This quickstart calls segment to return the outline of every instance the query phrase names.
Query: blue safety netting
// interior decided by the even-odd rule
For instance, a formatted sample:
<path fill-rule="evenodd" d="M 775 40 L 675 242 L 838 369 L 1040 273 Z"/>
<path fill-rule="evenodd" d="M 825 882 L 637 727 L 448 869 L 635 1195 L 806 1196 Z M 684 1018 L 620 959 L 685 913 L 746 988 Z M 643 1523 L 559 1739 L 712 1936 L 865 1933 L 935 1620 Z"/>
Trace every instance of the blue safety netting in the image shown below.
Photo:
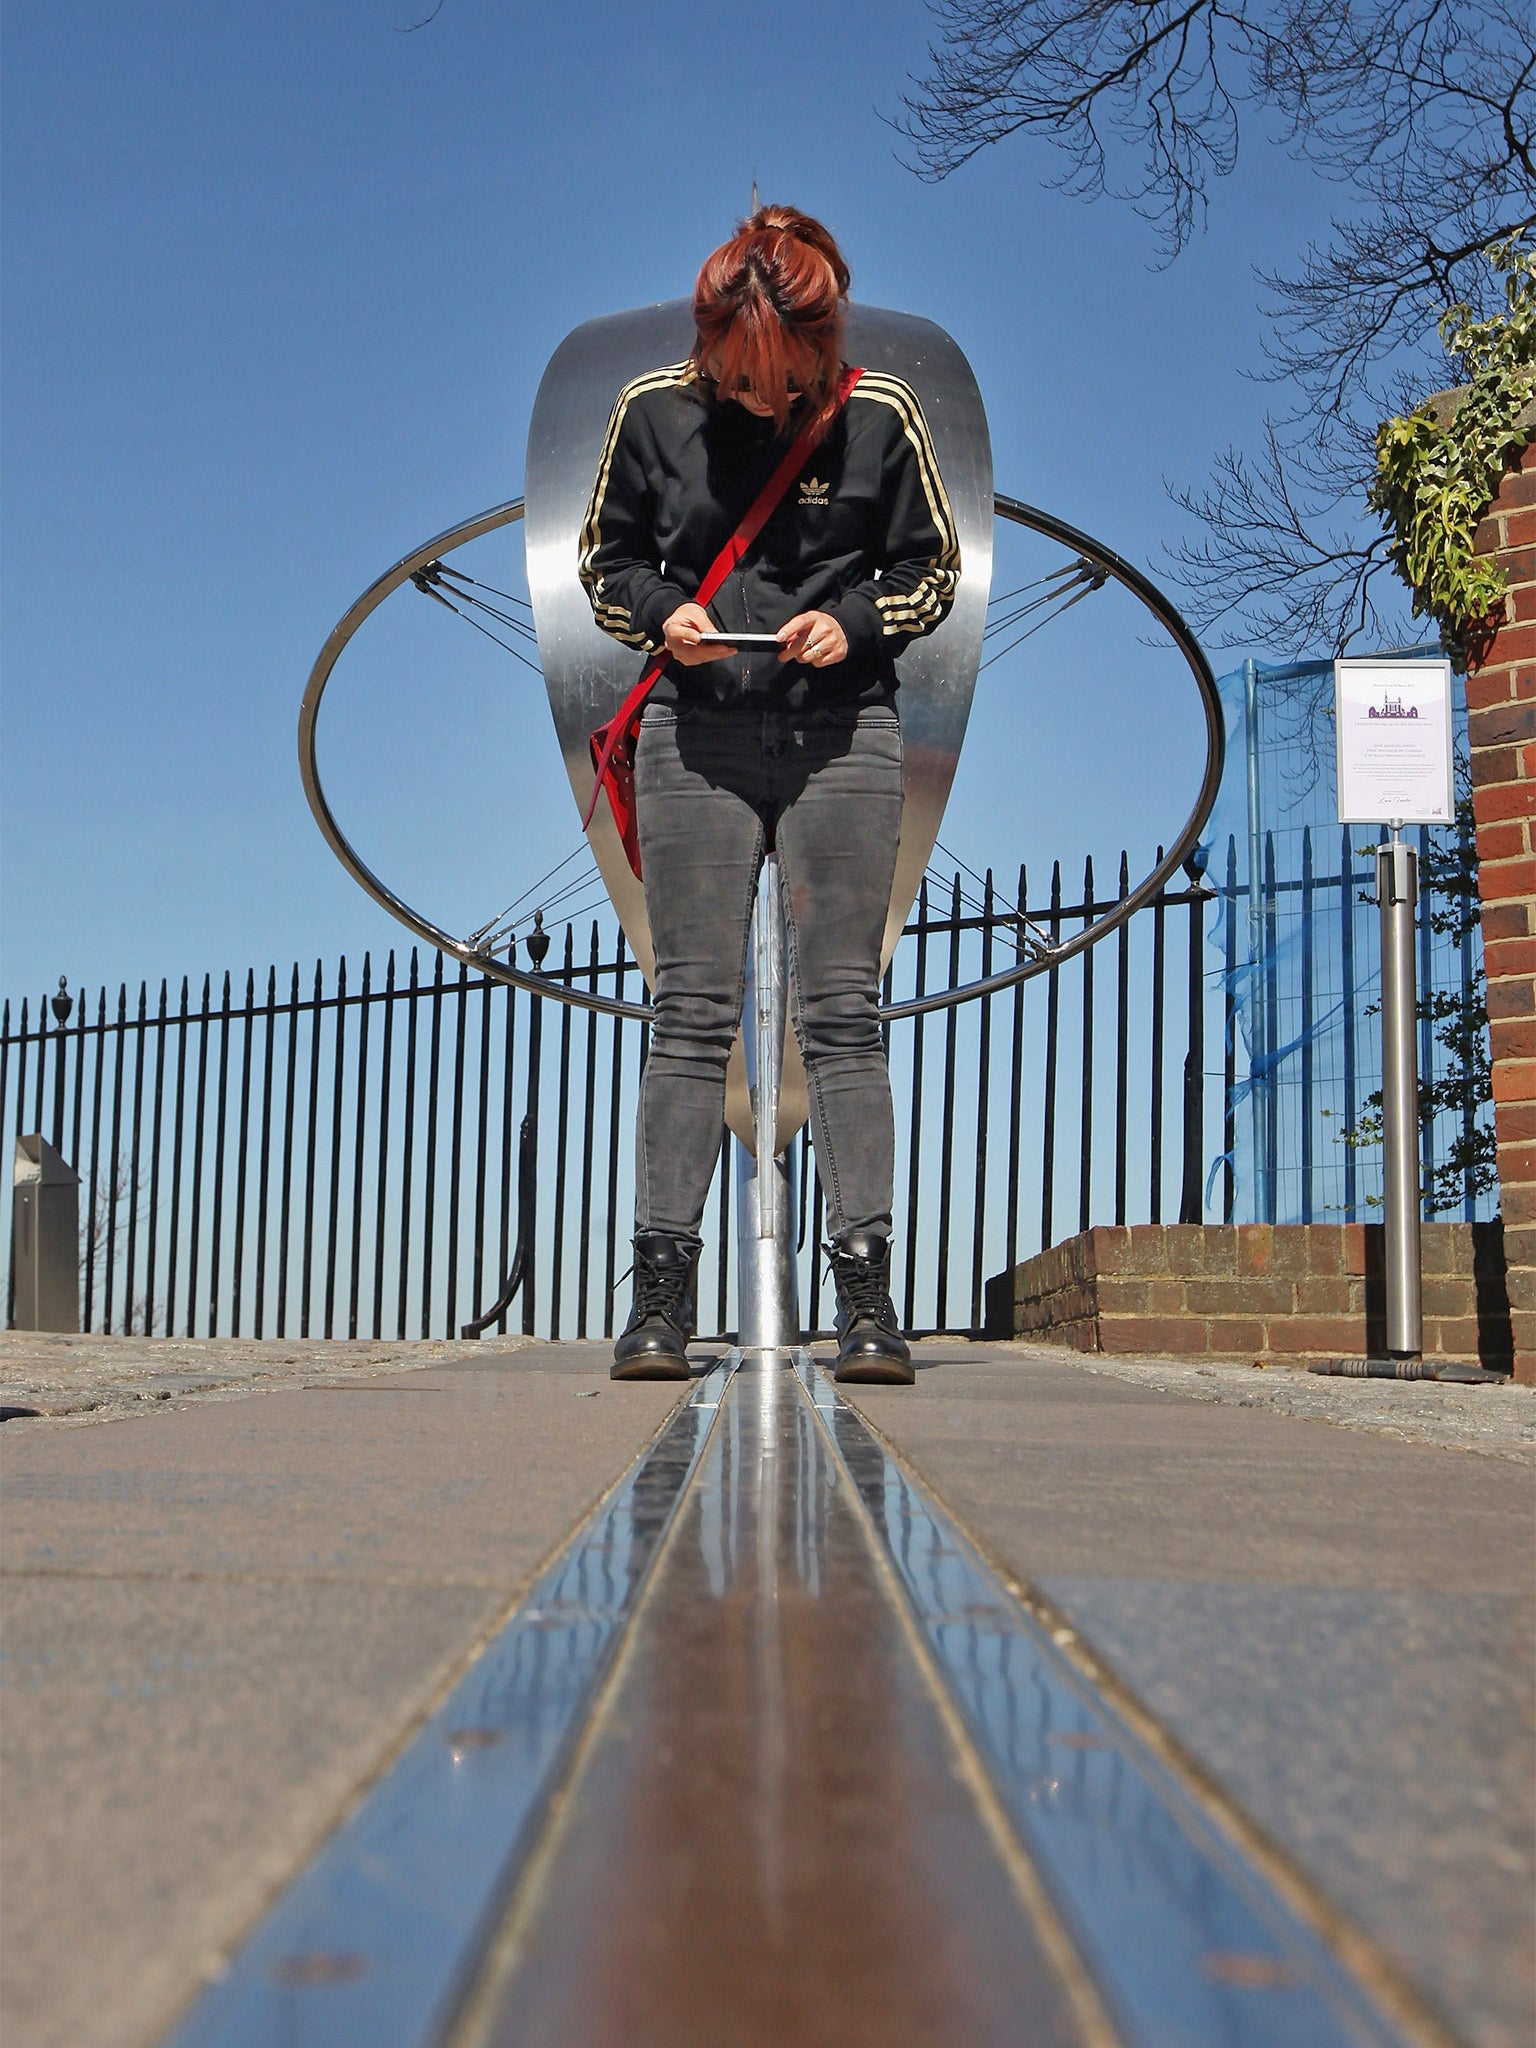
<path fill-rule="evenodd" d="M 1226 768 L 1206 839 L 1207 881 L 1216 891 L 1206 928 L 1226 1006 L 1224 1120 L 1206 1186 L 1206 1214 L 1213 1219 L 1279 1222 L 1370 1220 L 1381 1202 L 1382 1158 L 1379 1144 L 1357 1141 L 1368 1098 L 1380 1086 L 1379 941 L 1373 848 L 1387 828 L 1336 823 L 1332 662 L 1322 660 L 1275 665 L 1253 660 L 1219 680 L 1227 731 Z M 1420 897 L 1418 990 L 1471 996 L 1482 965 L 1481 932 L 1434 932 L 1428 914 L 1436 899 Z M 1423 1164 L 1426 1187 L 1465 1128 L 1465 1117 L 1446 1109 L 1424 1131 Z M 1497 1210 L 1497 1190 L 1475 1193 L 1469 1175 L 1456 1175 L 1457 1206 L 1433 1213 L 1480 1220 Z M 1420 1077 L 1444 1076 L 1452 1058 L 1427 1017 L 1419 1030 Z M 1413 827 L 1421 867 L 1455 842 L 1450 830 Z M 1455 705 L 1457 759 L 1465 757 L 1465 688 L 1457 678 Z M 1434 646 L 1400 650 L 1407 655 L 1439 655 Z"/>

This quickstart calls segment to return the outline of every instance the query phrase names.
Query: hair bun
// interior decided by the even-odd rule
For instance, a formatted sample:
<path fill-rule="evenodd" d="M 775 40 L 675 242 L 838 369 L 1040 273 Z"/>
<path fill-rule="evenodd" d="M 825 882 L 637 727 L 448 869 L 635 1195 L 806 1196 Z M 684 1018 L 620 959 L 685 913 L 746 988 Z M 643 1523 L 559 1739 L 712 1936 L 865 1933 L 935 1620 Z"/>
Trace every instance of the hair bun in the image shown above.
<path fill-rule="evenodd" d="M 738 225 L 738 238 L 768 232 L 787 234 L 824 258 L 832 269 L 840 298 L 847 296 L 851 282 L 851 273 L 833 236 L 821 223 L 797 208 L 778 205 L 764 205 Z"/>

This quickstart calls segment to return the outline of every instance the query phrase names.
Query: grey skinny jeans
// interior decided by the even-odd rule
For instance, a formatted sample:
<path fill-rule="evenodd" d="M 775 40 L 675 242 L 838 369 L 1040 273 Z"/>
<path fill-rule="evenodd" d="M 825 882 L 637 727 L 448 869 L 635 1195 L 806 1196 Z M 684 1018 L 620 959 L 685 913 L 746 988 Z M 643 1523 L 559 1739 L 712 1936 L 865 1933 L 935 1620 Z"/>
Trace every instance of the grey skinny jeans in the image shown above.
<path fill-rule="evenodd" d="M 880 949 L 899 839 L 902 804 L 902 745 L 898 716 L 886 706 L 784 711 L 649 704 L 644 712 L 636 756 L 637 812 L 648 916 L 656 954 L 655 1015 L 637 1115 L 636 1228 L 696 1236 L 719 1154 L 728 1053 L 741 1016 L 750 918 L 761 863 L 769 845 L 777 846 L 787 910 L 791 1015 L 808 1077 L 812 1135 L 831 1237 L 853 1227 L 890 1231 L 894 1164 L 892 1096 L 877 1014 Z"/>

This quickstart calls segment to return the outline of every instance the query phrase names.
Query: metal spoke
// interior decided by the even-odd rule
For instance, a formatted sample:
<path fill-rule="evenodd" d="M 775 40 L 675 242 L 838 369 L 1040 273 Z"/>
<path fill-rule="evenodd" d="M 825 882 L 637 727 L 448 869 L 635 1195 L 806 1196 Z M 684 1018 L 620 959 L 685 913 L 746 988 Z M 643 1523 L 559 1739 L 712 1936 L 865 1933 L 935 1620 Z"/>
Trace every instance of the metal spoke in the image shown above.
<path fill-rule="evenodd" d="M 432 581 L 424 570 L 413 574 L 410 580 L 418 589 L 480 632 L 535 673 L 543 675 L 539 665 L 484 626 L 434 586 Z"/>

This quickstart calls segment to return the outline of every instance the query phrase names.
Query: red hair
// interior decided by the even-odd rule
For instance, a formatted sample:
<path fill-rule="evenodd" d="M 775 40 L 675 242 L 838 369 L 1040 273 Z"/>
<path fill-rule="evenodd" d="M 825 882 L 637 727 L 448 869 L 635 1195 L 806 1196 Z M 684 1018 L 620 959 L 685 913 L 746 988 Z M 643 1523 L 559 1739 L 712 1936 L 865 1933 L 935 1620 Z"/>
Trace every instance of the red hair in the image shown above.
<path fill-rule="evenodd" d="M 834 238 L 820 223 L 793 207 L 763 207 L 739 225 L 735 236 L 705 259 L 695 287 L 694 306 L 697 334 L 693 358 L 703 376 L 727 398 L 743 387 L 772 406 L 774 421 L 782 431 L 800 392 L 817 413 L 828 408 L 841 366 L 843 327 L 850 273 Z"/>

